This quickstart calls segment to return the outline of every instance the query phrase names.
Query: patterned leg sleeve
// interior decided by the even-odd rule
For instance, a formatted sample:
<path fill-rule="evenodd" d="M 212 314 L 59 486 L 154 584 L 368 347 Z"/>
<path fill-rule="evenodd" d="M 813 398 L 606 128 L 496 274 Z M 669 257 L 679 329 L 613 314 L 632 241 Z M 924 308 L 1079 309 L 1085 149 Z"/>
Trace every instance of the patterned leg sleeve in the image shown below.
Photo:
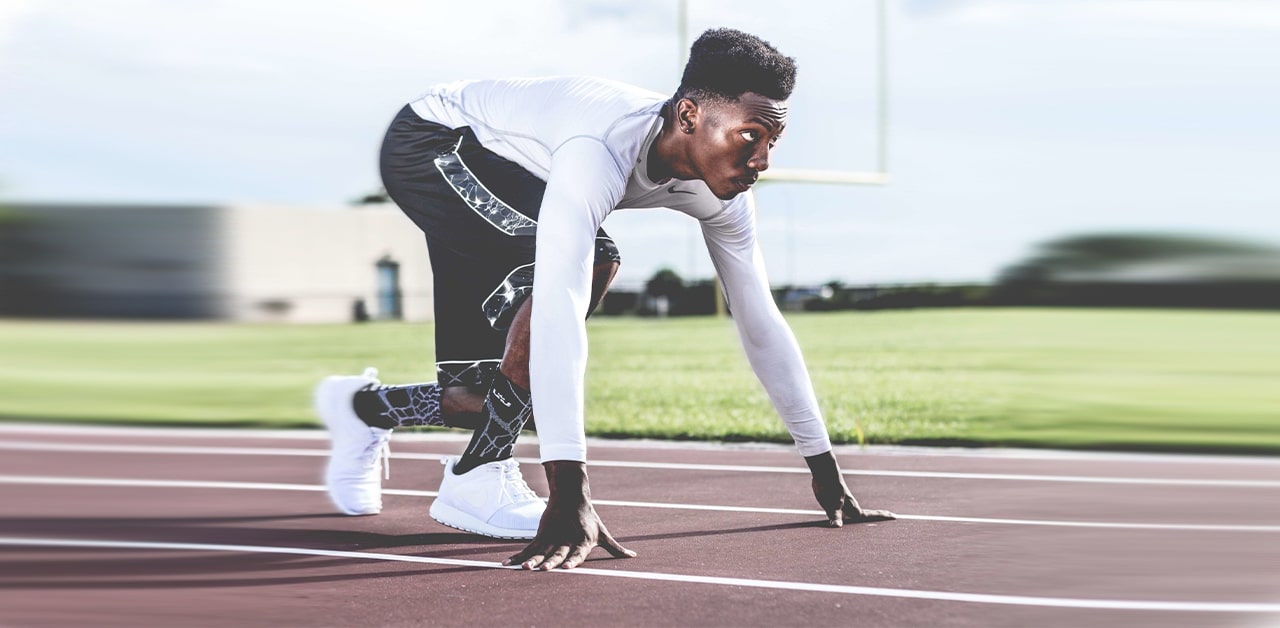
<path fill-rule="evenodd" d="M 505 459 L 511 456 L 515 442 L 532 412 L 529 392 L 512 382 L 499 371 L 485 401 L 485 408 L 488 414 L 488 421 L 476 431 L 461 460 L 455 466 L 455 472 L 463 473 L 481 464 Z"/>
<path fill-rule="evenodd" d="M 440 404 L 442 388 L 435 382 L 397 386 L 384 386 L 357 392 L 354 401 L 354 409 L 358 417 L 369 425 L 386 429 L 414 426 L 444 426 Z"/>

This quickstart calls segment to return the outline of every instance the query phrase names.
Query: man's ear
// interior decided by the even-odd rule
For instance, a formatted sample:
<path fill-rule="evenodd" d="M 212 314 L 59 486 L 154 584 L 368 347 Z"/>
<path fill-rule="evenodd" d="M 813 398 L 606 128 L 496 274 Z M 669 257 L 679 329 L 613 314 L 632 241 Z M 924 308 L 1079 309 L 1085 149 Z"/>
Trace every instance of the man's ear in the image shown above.
<path fill-rule="evenodd" d="M 689 98 L 682 98 L 676 105 L 676 116 L 678 128 L 684 133 L 688 134 L 692 132 L 699 122 L 700 108 L 698 104 L 693 100 Z"/>

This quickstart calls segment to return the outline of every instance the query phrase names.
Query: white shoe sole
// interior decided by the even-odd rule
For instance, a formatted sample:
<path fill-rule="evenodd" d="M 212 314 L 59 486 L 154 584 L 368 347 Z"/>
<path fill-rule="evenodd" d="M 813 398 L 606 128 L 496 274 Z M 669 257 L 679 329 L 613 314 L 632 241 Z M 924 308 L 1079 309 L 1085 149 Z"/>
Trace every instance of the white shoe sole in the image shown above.
<path fill-rule="evenodd" d="M 437 500 L 430 506 L 429 515 L 436 521 L 446 526 L 467 532 L 500 539 L 519 540 L 530 540 L 534 538 L 536 531 L 513 529 L 494 526 L 480 521 L 473 516 Z"/>

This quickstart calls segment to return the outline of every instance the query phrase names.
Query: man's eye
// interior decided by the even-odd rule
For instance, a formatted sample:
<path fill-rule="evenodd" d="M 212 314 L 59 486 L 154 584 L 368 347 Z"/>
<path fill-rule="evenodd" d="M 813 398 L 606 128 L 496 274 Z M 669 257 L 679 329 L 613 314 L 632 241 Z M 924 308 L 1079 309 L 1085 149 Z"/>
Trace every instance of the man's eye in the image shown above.
<path fill-rule="evenodd" d="M 740 136 L 744 139 L 749 142 L 754 142 L 758 140 L 759 136 L 758 132 L 751 130 L 741 131 Z"/>

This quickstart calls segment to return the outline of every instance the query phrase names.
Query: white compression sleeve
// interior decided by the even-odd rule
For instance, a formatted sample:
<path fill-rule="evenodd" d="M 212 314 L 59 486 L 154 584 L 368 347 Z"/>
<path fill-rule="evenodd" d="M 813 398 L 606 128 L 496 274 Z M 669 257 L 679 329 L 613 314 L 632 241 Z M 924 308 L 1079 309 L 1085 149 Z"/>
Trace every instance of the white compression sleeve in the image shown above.
<path fill-rule="evenodd" d="M 801 456 L 815 455 L 831 450 L 831 443 L 804 360 L 793 333 L 773 300 L 760 250 L 756 241 L 754 225 L 750 218 L 729 220 L 722 216 L 702 222 L 704 237 L 726 294 L 749 363 L 795 442 Z"/>
<path fill-rule="evenodd" d="M 584 402 L 584 384 L 587 355 L 586 314 L 589 307 L 592 262 L 597 229 L 622 196 L 625 184 L 605 146 L 590 138 L 575 138 L 557 148 L 538 220 L 530 341 L 530 370 L 532 401 L 537 424 L 542 461 L 563 460 L 586 461 Z"/>

